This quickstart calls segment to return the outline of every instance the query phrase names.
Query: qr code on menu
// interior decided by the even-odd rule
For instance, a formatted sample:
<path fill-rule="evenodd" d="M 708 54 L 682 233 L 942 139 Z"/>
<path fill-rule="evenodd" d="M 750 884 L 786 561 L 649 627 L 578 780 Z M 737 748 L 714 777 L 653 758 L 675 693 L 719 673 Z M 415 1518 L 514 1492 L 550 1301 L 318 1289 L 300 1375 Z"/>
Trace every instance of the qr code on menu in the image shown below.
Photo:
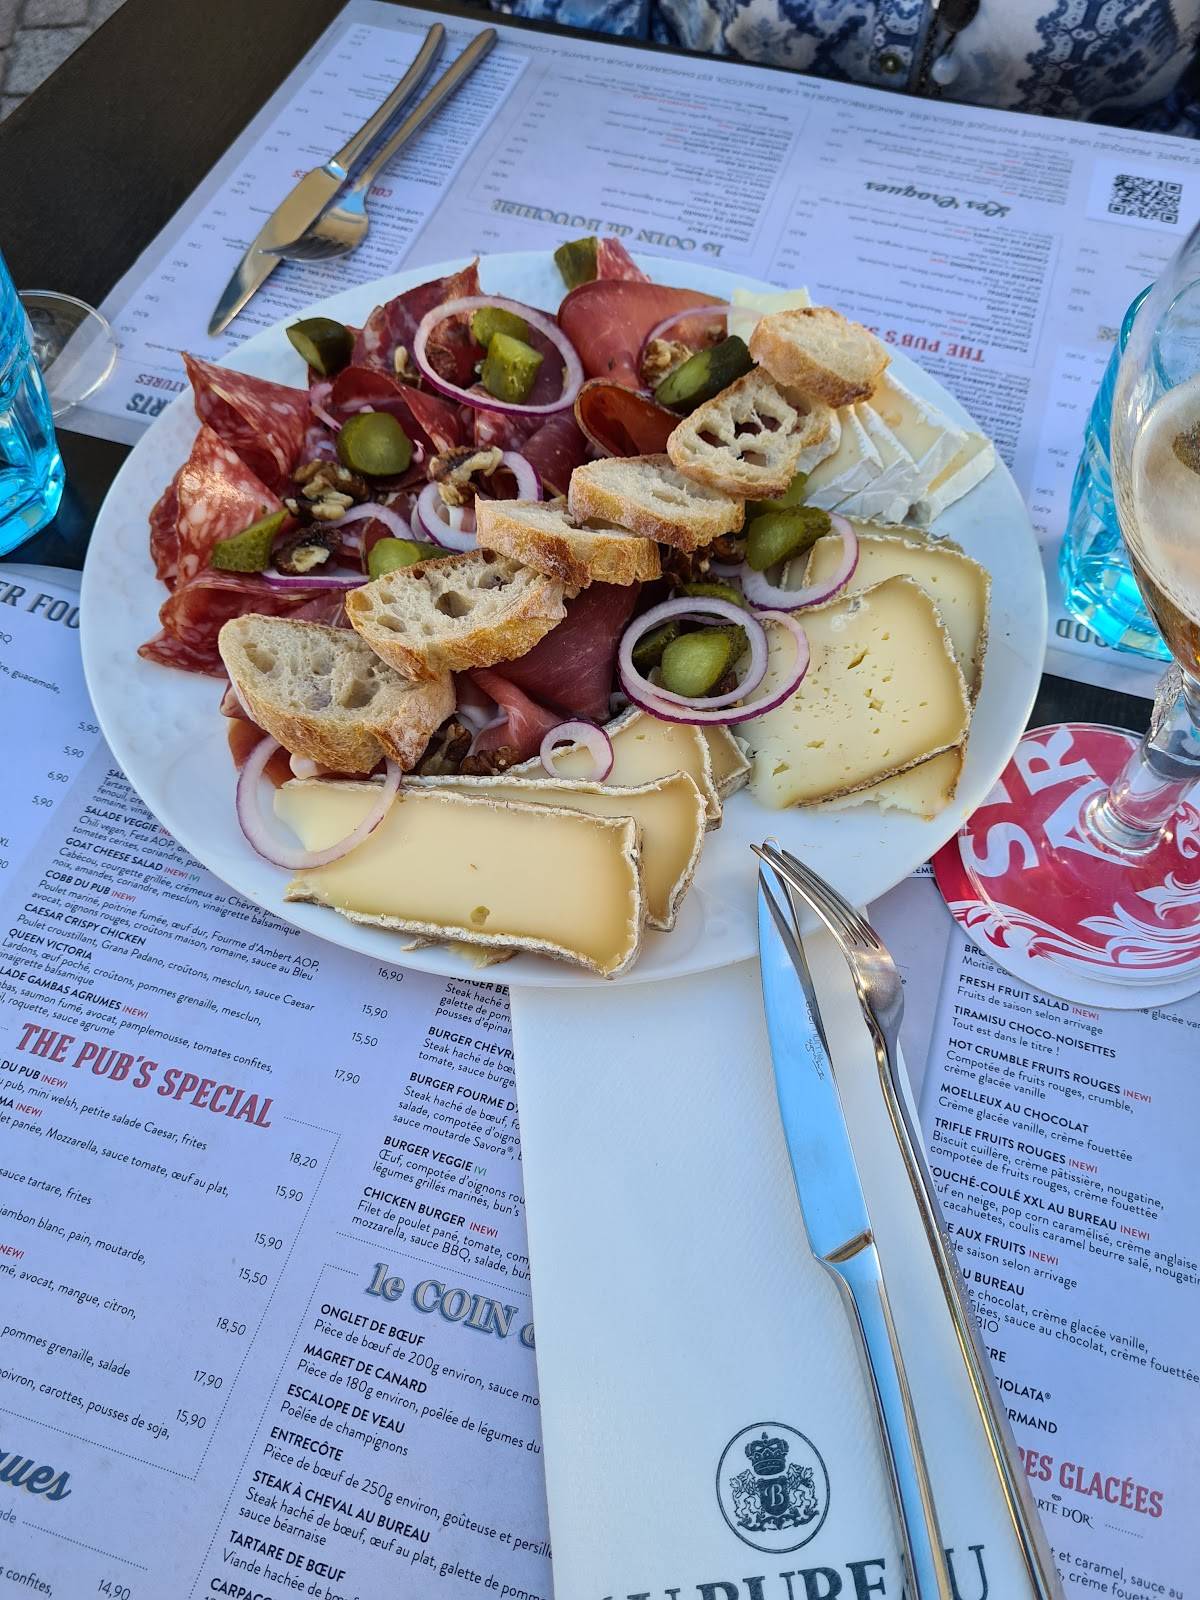
<path fill-rule="evenodd" d="M 1112 214 L 1133 216 L 1139 219 L 1173 225 L 1178 222 L 1183 189 L 1180 183 L 1128 174 L 1117 174 L 1114 179 L 1107 210 Z"/>

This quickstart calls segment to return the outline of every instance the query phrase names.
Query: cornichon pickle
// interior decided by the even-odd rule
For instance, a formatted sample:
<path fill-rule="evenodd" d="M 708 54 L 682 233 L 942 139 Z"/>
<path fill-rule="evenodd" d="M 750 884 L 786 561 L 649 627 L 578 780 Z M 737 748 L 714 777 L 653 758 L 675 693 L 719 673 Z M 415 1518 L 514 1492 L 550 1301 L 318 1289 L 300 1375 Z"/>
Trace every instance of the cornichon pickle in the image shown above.
<path fill-rule="evenodd" d="M 348 419 L 337 435 L 337 453 L 344 465 L 368 477 L 385 477 L 398 475 L 406 471 L 411 461 L 412 445 L 398 421 L 387 412 L 362 412 Z"/>
<path fill-rule="evenodd" d="M 704 402 L 713 398 L 737 379 L 751 370 L 753 363 L 745 341 L 732 334 L 716 344 L 691 356 L 659 383 L 653 395 L 657 403 L 681 414 L 688 414 Z"/>
<path fill-rule="evenodd" d="M 554 259 L 568 289 L 572 289 L 583 283 L 593 281 L 597 275 L 597 240 L 594 235 L 566 242 L 555 250 Z"/>
<path fill-rule="evenodd" d="M 750 500 L 746 502 L 745 514 L 747 521 L 769 512 L 794 508 L 803 505 L 808 477 L 808 473 L 798 472 L 782 495 L 776 499 L 766 500 Z"/>
<path fill-rule="evenodd" d="M 248 573 L 264 571 L 270 562 L 273 542 L 288 515 L 284 510 L 263 517 L 238 534 L 216 542 L 210 554 L 210 565 L 219 570 Z"/>
<path fill-rule="evenodd" d="M 521 340 L 502 332 L 496 332 L 490 342 L 479 374 L 483 387 L 499 401 L 514 404 L 524 403 L 532 390 L 543 355 Z"/>
<path fill-rule="evenodd" d="M 439 553 L 436 547 L 403 538 L 385 537 L 374 544 L 368 553 L 367 566 L 369 578 L 374 579 L 402 567 L 408 566 L 420 561 L 436 557 Z"/>
<path fill-rule="evenodd" d="M 662 687 L 674 693 L 694 698 L 708 694 L 723 676 L 734 659 L 734 642 L 731 637 L 732 629 L 705 629 L 681 635 L 666 646 L 659 665 L 660 680 Z"/>
<path fill-rule="evenodd" d="M 632 652 L 632 660 L 636 669 L 645 676 L 659 663 L 666 646 L 679 636 L 681 629 L 680 623 L 675 620 L 668 620 L 642 636 L 634 646 Z"/>
<path fill-rule="evenodd" d="M 744 595 L 732 584 L 715 580 L 688 581 L 680 585 L 680 592 L 686 596 L 717 599 L 745 608 L 746 604 Z"/>
<path fill-rule="evenodd" d="M 791 509 L 770 511 L 757 516 L 750 524 L 747 542 L 747 563 L 755 571 L 764 571 L 804 551 L 831 529 L 828 513 L 813 507 L 797 507 Z"/>
<path fill-rule="evenodd" d="M 503 333 L 514 339 L 528 341 L 529 327 L 525 320 L 518 315 L 501 307 L 486 306 L 475 311 L 471 318 L 470 329 L 473 339 L 486 349 L 496 333 Z"/>
<path fill-rule="evenodd" d="M 342 324 L 327 317 L 311 317 L 294 323 L 286 329 L 288 339 L 306 363 L 322 376 L 331 376 L 342 368 L 350 358 L 354 343 L 354 335 Z"/>

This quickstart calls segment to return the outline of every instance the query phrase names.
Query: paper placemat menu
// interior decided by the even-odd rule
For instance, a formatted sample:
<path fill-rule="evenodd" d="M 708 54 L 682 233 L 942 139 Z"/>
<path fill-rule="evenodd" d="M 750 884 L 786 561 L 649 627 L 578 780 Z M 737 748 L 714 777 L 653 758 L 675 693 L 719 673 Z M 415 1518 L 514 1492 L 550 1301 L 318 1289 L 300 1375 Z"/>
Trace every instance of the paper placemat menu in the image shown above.
<path fill-rule="evenodd" d="M 694 259 L 787 286 L 802 282 L 936 374 L 995 438 L 1029 505 L 1051 582 L 1051 668 L 1150 694 L 1156 668 L 1110 651 L 1059 609 L 1056 560 L 1087 411 L 1128 302 L 1165 264 L 1200 207 L 1200 149 L 1194 141 L 917 100 L 725 61 L 694 60 L 508 27 L 483 68 L 377 182 L 367 243 L 351 258 L 322 266 L 284 264 L 219 341 L 205 332 L 217 296 L 261 222 L 302 172 L 326 158 L 382 99 L 413 55 L 432 14 L 353 0 L 105 304 L 122 342 L 117 372 L 74 425 L 132 440 L 183 386 L 179 348 L 220 360 L 241 339 L 330 293 L 399 269 L 476 252 L 552 248 L 565 237 L 599 230 L 664 261 Z M 1145 179 L 1156 186 L 1153 207 L 1135 202 Z M 462 48 L 467 25 L 450 24 L 451 48 Z"/>

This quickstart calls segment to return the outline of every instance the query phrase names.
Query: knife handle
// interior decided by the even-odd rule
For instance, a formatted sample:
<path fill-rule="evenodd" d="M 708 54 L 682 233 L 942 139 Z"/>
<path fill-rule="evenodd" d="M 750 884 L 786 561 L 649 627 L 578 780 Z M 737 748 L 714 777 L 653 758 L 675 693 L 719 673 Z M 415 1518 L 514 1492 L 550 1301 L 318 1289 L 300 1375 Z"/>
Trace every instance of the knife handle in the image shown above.
<path fill-rule="evenodd" d="M 442 23 L 434 23 L 429 29 L 414 61 L 399 82 L 375 112 L 330 160 L 347 173 L 375 140 L 403 104 L 419 86 L 432 66 L 441 49 L 446 31 Z"/>
<path fill-rule="evenodd" d="M 955 1600 L 911 1392 L 878 1256 L 870 1235 L 865 1235 L 859 1248 L 842 1258 L 825 1262 L 842 1286 L 850 1304 L 861 1340 L 876 1402 L 882 1440 L 901 1517 L 901 1538 L 910 1581 L 905 1585 L 910 1600 Z"/>

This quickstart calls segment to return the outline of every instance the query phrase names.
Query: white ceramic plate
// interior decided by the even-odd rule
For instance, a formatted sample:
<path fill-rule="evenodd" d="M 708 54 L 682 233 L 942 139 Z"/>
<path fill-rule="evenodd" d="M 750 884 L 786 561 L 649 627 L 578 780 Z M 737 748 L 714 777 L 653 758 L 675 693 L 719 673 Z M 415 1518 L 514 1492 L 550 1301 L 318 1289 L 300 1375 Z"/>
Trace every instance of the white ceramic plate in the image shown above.
<path fill-rule="evenodd" d="M 121 468 L 96 522 L 84 574 L 81 618 L 84 667 L 96 711 L 111 751 L 152 813 L 201 863 L 245 897 L 299 928 L 379 960 L 446 975 L 479 976 L 477 968 L 442 948 L 402 952 L 403 936 L 353 924 L 327 909 L 282 901 L 286 874 L 262 861 L 246 844 L 235 820 L 234 779 L 215 680 L 153 665 L 137 656 L 137 646 L 153 634 L 165 591 L 155 577 L 148 550 L 147 514 L 190 449 L 197 425 L 188 391 L 155 421 Z M 772 834 L 835 884 L 855 904 L 869 903 L 927 860 L 992 788 L 1022 733 L 1041 675 L 1046 635 L 1046 597 L 1036 541 L 1016 484 L 1002 463 L 937 524 L 993 574 L 990 646 L 957 801 L 933 822 L 868 806 L 838 812 L 765 810 L 744 790 L 728 802 L 722 827 L 708 836 L 696 881 L 672 933 L 649 932 L 638 964 L 619 982 L 647 982 L 721 967 L 755 953 L 755 869 L 748 843 Z M 481 270 L 484 289 L 553 310 L 562 298 L 561 280 L 549 254 L 528 252 L 485 257 Z M 459 262 L 414 269 L 327 299 L 310 312 L 360 324 L 376 303 L 463 264 Z M 246 342 L 231 365 L 285 383 L 302 385 L 305 373 L 280 324 Z M 568 965 L 523 955 L 482 974 L 505 984 L 579 986 L 598 981 Z M 668 264 L 650 258 L 640 264 L 667 283 L 693 287 L 727 298 L 737 278 L 700 264 Z M 942 387 L 897 351 L 893 365 L 901 379 L 964 424 L 970 419 Z"/>

